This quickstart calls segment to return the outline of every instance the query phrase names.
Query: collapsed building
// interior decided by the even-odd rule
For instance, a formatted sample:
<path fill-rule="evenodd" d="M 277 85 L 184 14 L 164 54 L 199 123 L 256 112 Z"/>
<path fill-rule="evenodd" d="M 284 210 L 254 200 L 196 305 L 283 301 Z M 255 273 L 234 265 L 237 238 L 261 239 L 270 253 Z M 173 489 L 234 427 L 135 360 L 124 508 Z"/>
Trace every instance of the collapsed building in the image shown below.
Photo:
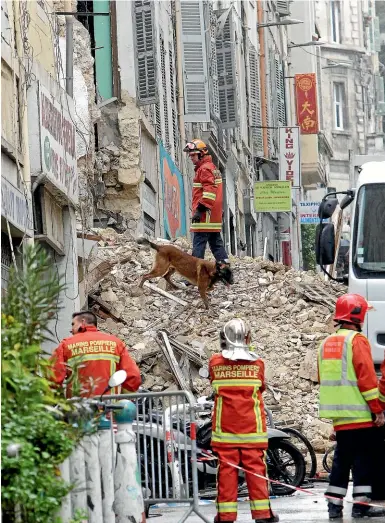
<path fill-rule="evenodd" d="M 277 420 L 294 423 L 307 435 L 317 451 L 324 452 L 332 426 L 318 419 L 317 350 L 320 342 L 334 330 L 333 313 L 336 298 L 346 290 L 342 285 L 326 282 L 313 272 L 298 272 L 283 265 L 259 258 L 231 258 L 236 282 L 229 289 L 219 282 L 210 294 L 210 309 L 206 311 L 195 286 L 168 293 L 166 280 L 161 279 L 145 283 L 143 289 L 138 287 L 141 276 L 151 268 L 155 253 L 148 247 L 139 246 L 133 239 L 109 229 L 94 231 L 97 247 L 89 261 L 86 284 L 89 307 L 98 315 L 100 328 L 123 339 L 141 368 L 144 388 L 156 392 L 186 388 L 198 396 L 209 392 L 210 384 L 198 375 L 199 367 L 206 366 L 211 355 L 219 350 L 219 329 L 225 322 L 235 317 L 241 317 L 249 323 L 252 331 L 252 344 L 265 363 L 267 384 L 266 403 L 274 412 Z M 178 239 L 174 244 L 189 252 L 190 244 L 184 239 Z M 174 279 L 178 285 L 178 275 Z"/>

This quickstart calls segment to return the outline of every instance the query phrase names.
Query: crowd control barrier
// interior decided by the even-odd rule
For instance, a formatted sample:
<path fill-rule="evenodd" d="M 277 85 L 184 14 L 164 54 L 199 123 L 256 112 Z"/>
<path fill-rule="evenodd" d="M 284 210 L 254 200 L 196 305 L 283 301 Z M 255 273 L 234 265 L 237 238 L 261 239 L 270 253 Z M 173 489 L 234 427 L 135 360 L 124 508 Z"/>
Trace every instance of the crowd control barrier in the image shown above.
<path fill-rule="evenodd" d="M 64 501 L 59 515 L 64 523 L 68 523 L 78 510 L 87 511 L 89 523 L 144 523 L 146 513 L 152 505 L 163 503 L 181 503 L 188 506 L 179 523 L 183 523 L 193 512 L 207 523 L 211 522 L 200 512 L 199 501 L 197 458 L 195 399 L 189 391 L 168 392 L 115 395 L 105 397 L 104 402 L 124 407 L 113 412 L 114 422 L 103 416 L 99 423 L 98 430 L 85 437 L 71 456 L 61 467 L 62 476 L 67 481 L 74 484 L 74 488 Z"/>

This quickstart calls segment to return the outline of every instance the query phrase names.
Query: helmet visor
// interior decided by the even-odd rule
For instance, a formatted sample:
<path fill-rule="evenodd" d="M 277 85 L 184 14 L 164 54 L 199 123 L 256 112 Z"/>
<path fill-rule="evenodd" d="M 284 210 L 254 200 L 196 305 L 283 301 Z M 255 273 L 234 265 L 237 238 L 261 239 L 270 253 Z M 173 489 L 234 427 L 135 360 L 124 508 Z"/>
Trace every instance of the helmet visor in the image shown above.
<path fill-rule="evenodd" d="M 192 142 L 187 142 L 183 150 L 185 152 L 191 153 L 192 152 L 198 152 L 196 144 Z"/>

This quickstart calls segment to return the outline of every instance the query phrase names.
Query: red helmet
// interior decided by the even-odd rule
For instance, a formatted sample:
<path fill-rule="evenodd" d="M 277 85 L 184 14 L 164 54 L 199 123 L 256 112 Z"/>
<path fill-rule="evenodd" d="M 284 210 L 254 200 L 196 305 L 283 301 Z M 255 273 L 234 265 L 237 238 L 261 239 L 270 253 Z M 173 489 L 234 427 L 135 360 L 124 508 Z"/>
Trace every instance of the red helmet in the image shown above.
<path fill-rule="evenodd" d="M 367 311 L 373 308 L 361 295 L 355 294 L 345 294 L 337 299 L 334 320 L 340 322 L 344 322 L 344 321 L 356 324 L 363 324 L 364 322 Z"/>

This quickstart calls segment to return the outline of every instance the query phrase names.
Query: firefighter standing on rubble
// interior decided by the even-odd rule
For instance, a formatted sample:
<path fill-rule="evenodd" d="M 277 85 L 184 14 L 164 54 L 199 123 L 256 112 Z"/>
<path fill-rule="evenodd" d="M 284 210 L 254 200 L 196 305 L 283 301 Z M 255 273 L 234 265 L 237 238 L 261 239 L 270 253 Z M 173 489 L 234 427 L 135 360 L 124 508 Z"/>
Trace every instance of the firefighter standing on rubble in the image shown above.
<path fill-rule="evenodd" d="M 365 503 L 370 502 L 372 495 L 372 470 L 373 448 L 376 436 L 375 431 L 384 424 L 384 416 L 379 400 L 379 394 L 370 345 L 366 337 L 361 334 L 362 325 L 370 306 L 364 298 L 356 294 L 345 294 L 337 299 L 334 319 L 338 325 L 337 332 L 327 337 L 320 347 L 318 362 L 320 385 L 320 401 L 319 412 L 320 418 L 332 418 L 337 442 L 329 485 L 325 494 L 334 497 L 328 500 L 329 519 L 342 518 L 343 500 L 347 492 L 350 470 L 353 471 L 353 505 L 352 518 L 378 517 L 385 515 L 385 509 L 380 509 L 357 503 L 361 502 Z"/>
<path fill-rule="evenodd" d="M 130 356 L 126 347 L 120 339 L 112 335 L 97 330 L 97 318 L 92 311 L 83 311 L 72 314 L 72 336 L 63 340 L 52 355 L 53 371 L 53 381 L 59 385 L 63 385 L 64 381 L 68 380 L 66 393 L 68 398 L 75 394 L 83 396 L 92 396 L 101 395 L 105 390 L 111 375 L 118 370 L 125 370 L 128 376 L 122 386 L 122 393 L 129 392 L 136 392 L 141 384 L 141 378 L 139 368 Z"/>
<path fill-rule="evenodd" d="M 195 139 L 185 145 L 184 151 L 188 154 L 194 165 L 195 169 L 195 174 L 193 182 L 192 208 L 193 216 L 190 230 L 193 234 L 193 248 L 192 255 L 197 258 L 204 259 L 207 242 L 217 262 L 221 262 L 230 265 L 227 253 L 224 247 L 223 240 L 221 235 L 222 225 L 223 203 L 222 176 L 220 172 L 213 163 L 212 158 L 209 154 L 206 144 L 201 139 Z"/>
<path fill-rule="evenodd" d="M 237 521 L 238 469 L 231 465 L 241 466 L 262 476 L 266 476 L 265 454 L 268 444 L 266 423 L 262 393 L 265 389 L 264 376 L 264 363 L 254 352 L 249 351 L 250 331 L 241 319 L 234 319 L 225 324 L 220 334 L 222 353 L 213 355 L 209 364 L 210 379 L 215 393 L 215 402 L 212 431 L 212 448 L 218 456 L 218 473 L 217 480 L 218 486 L 216 523 Z M 279 518 L 271 510 L 268 492 L 268 481 L 246 472 L 246 478 L 250 501 L 252 516 L 256 523 L 278 522 Z"/>

